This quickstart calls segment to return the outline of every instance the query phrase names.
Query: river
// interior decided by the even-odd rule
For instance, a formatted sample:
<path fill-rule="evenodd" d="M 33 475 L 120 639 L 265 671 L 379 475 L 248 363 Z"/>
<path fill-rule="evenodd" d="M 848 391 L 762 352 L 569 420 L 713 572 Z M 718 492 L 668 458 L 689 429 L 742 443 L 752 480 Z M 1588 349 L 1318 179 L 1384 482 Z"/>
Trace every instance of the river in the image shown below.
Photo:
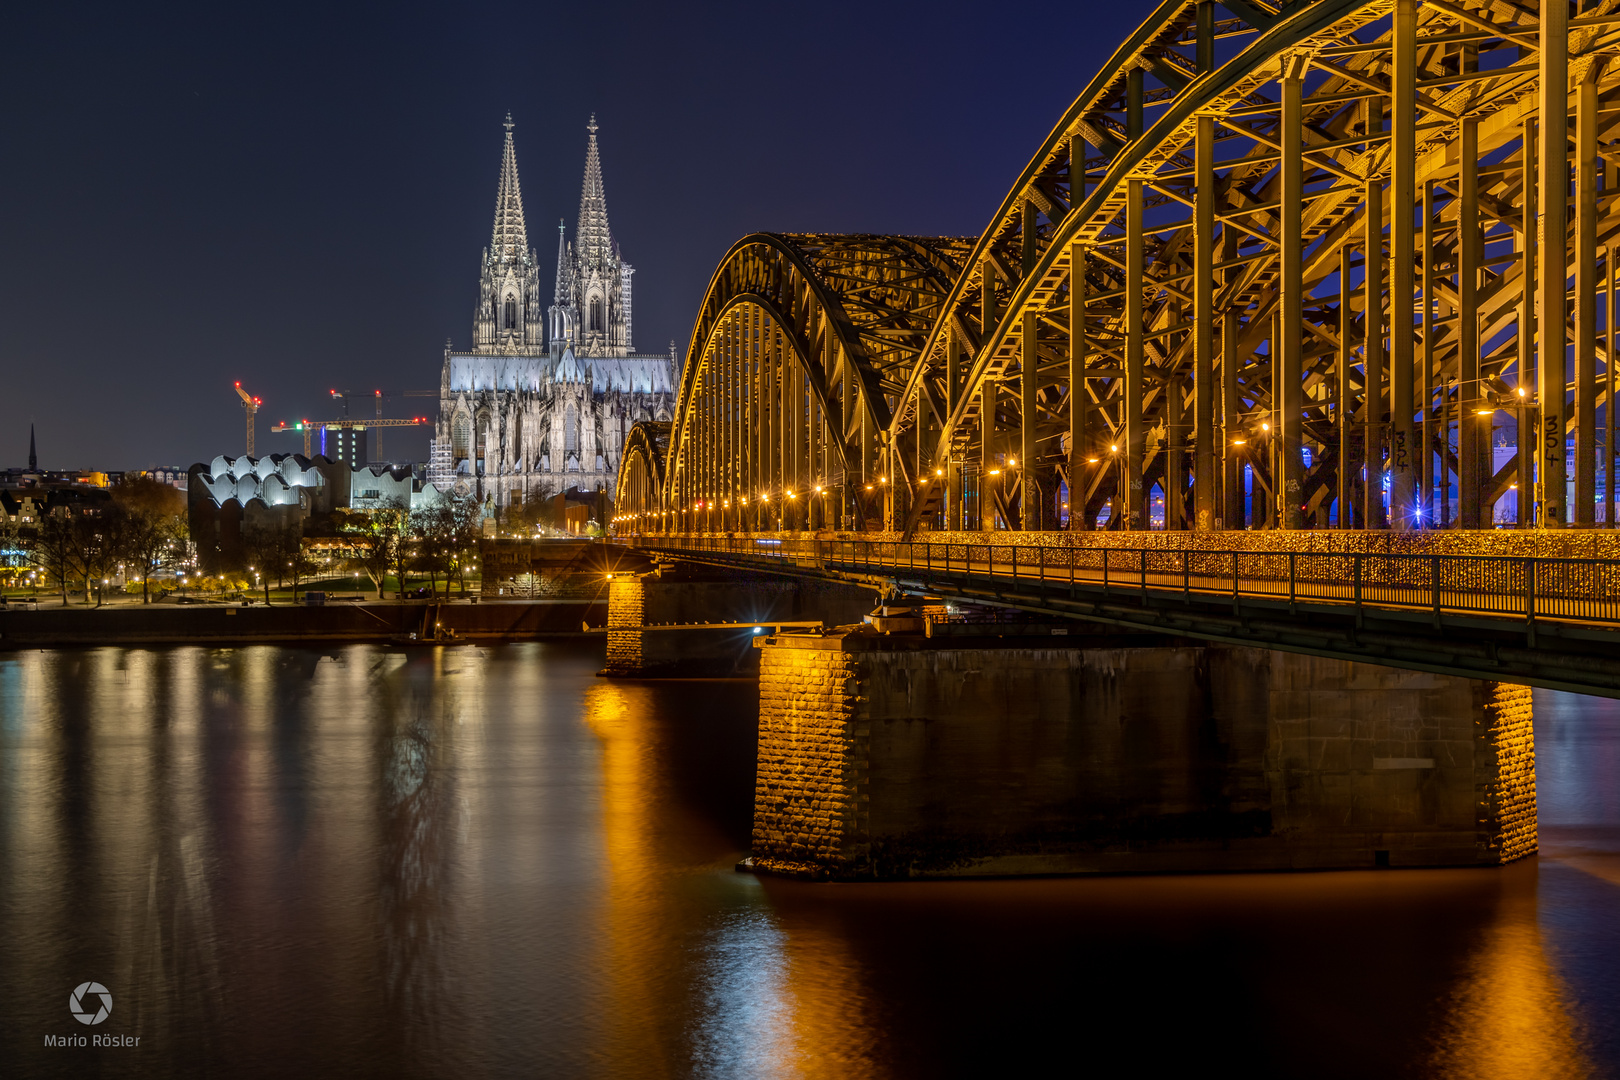
<path fill-rule="evenodd" d="M 749 843 L 755 702 L 751 680 L 628 683 L 596 679 L 601 643 L 547 642 L 484 648 L 118 648 L 0 653 L 0 1068 L 5 1076 L 924 1077 L 1035 1072 L 1092 1075 L 1620 1077 L 1620 703 L 1548 694 L 1536 701 L 1542 855 L 1499 870 L 1427 870 L 838 885 L 763 879 L 733 871 Z M 105 988 L 111 1014 L 91 1027 L 70 1016 L 69 997 L 86 981 Z M 88 1046 L 94 1035 L 139 1038 L 139 1046 Z M 79 1008 L 99 1008 L 101 990 L 88 989 Z"/>

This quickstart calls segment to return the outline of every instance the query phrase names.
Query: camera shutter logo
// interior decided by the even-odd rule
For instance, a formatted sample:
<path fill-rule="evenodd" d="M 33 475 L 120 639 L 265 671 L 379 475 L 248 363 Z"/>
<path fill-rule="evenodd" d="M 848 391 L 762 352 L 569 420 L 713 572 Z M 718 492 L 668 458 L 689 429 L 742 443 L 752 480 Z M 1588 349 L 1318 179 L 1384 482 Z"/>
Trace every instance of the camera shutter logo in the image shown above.
<path fill-rule="evenodd" d="M 112 996 L 106 987 L 96 982 L 86 982 L 79 985 L 70 996 L 69 1010 L 77 1020 L 86 1025 L 96 1025 L 106 1020 L 112 1010 Z"/>

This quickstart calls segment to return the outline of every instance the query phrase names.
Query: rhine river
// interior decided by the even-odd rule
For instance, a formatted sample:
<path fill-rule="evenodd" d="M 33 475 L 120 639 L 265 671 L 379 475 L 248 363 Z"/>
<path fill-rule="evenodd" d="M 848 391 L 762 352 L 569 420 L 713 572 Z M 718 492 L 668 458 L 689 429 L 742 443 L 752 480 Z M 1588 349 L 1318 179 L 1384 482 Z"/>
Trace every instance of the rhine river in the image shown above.
<path fill-rule="evenodd" d="M 835 885 L 760 879 L 733 871 L 749 842 L 755 701 L 752 681 L 614 683 L 596 678 L 601 642 L 437 649 L 121 648 L 0 653 L 0 1076 L 921 1077 L 1031 1071 L 1086 1075 L 1620 1077 L 1620 704 L 1544 693 L 1536 704 L 1542 856 L 1502 869 Z M 85 981 L 104 985 L 113 1009 L 92 1028 L 69 1015 L 69 996 Z M 47 1037 L 138 1036 L 138 1047 L 46 1046 Z"/>

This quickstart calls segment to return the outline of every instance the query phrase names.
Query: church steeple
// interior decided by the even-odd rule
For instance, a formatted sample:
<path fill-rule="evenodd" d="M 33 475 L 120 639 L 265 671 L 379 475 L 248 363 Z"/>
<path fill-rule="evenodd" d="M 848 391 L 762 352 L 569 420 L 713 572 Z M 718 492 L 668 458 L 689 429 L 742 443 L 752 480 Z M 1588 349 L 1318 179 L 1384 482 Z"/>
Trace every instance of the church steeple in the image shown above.
<path fill-rule="evenodd" d="M 576 253 L 582 265 L 588 267 L 606 267 L 612 256 L 612 240 L 605 203 L 605 194 L 596 135 L 598 129 L 593 112 L 587 127 L 589 138 L 576 238 Z"/>
<path fill-rule="evenodd" d="M 504 122 L 505 134 L 491 242 L 482 259 L 479 300 L 475 310 L 473 344 L 475 350 L 496 350 L 512 354 L 539 347 L 543 340 L 544 328 L 537 260 L 528 245 L 513 136 L 514 124 L 509 111 Z"/>
<path fill-rule="evenodd" d="M 514 124 L 509 111 L 504 122 L 505 136 L 490 250 L 491 258 L 497 262 L 521 262 L 529 252 L 515 153 L 513 134 Z"/>
<path fill-rule="evenodd" d="M 28 460 L 28 470 L 30 473 L 37 472 L 37 458 L 34 425 L 31 421 L 30 428 L 30 444 Z"/>

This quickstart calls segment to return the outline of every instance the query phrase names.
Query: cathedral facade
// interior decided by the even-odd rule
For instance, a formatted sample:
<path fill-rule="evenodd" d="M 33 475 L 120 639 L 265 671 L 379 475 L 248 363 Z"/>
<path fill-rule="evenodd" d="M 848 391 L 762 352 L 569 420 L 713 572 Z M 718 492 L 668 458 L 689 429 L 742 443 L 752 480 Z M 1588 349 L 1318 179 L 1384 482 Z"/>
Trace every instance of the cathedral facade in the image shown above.
<path fill-rule="evenodd" d="M 680 366 L 673 342 L 667 354 L 638 355 L 632 352 L 631 285 L 633 268 L 623 260 L 609 228 L 594 115 L 590 121 L 582 195 L 574 242 L 569 244 L 560 223 L 552 302 L 542 308 L 540 267 L 527 236 L 510 118 L 508 114 L 491 242 L 483 254 L 471 349 L 446 348 L 441 380 L 440 410 L 426 479 L 440 490 L 474 495 L 491 508 L 514 507 L 573 488 L 612 491 L 625 434 L 637 420 L 669 420 L 673 414 Z"/>

